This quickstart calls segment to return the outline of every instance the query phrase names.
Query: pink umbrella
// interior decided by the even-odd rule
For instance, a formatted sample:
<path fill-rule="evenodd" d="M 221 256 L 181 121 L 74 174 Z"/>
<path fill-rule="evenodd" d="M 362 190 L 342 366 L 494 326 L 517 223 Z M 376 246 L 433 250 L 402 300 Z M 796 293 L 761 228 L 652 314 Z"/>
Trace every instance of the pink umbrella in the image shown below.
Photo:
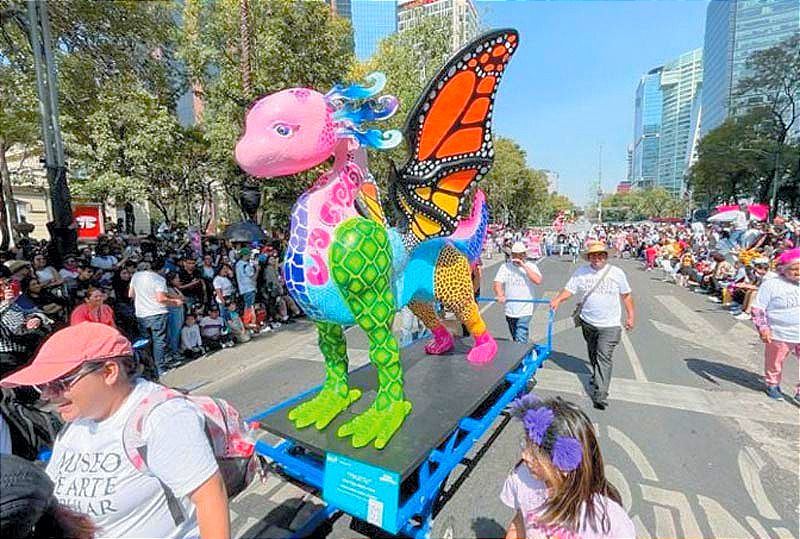
<path fill-rule="evenodd" d="M 709 220 L 716 221 L 731 221 L 735 218 L 735 214 L 739 209 L 739 205 L 721 205 L 716 207 L 717 214 L 716 212 Z M 766 221 L 769 213 L 769 206 L 765 204 L 749 204 L 747 208 L 751 218 L 761 221 Z"/>

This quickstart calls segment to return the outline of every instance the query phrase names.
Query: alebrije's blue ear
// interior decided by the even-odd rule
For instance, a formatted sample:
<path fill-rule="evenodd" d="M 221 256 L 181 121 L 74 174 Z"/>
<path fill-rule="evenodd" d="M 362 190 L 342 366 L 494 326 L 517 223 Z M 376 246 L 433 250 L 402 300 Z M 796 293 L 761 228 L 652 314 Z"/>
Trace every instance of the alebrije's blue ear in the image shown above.
<path fill-rule="evenodd" d="M 345 101 L 362 100 L 375 96 L 382 91 L 387 80 L 385 74 L 378 72 L 373 72 L 365 77 L 366 81 L 370 83 L 370 86 L 365 86 L 355 83 L 345 86 L 337 83 L 325 96 L 329 101 L 343 100 Z"/>
<path fill-rule="evenodd" d="M 378 121 L 387 119 L 395 114 L 399 106 L 399 102 L 396 97 L 389 95 L 385 95 L 375 99 L 371 99 L 357 106 L 349 102 L 344 103 L 341 107 L 334 112 L 334 120 L 342 122 L 348 122 L 355 126 L 360 126 L 363 122 Z"/>
<path fill-rule="evenodd" d="M 344 127 L 337 130 L 336 135 L 339 137 L 354 137 L 362 146 L 366 146 L 378 149 L 388 149 L 396 147 L 402 140 L 402 133 L 397 129 L 384 131 L 373 129 L 367 131 L 363 131 L 350 127 Z"/>

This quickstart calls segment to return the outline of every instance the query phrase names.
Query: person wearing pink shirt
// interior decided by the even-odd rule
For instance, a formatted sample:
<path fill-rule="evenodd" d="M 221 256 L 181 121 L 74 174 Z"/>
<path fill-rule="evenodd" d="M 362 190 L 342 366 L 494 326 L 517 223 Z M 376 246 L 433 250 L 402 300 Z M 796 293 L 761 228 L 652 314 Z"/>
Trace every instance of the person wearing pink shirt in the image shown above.
<path fill-rule="evenodd" d="M 91 286 L 87 290 L 84 303 L 76 307 L 73 311 L 70 317 L 70 325 L 75 325 L 84 322 L 94 322 L 99 323 L 113 327 L 116 327 L 113 310 L 109 305 L 105 304 L 106 295 L 102 289 Z"/>

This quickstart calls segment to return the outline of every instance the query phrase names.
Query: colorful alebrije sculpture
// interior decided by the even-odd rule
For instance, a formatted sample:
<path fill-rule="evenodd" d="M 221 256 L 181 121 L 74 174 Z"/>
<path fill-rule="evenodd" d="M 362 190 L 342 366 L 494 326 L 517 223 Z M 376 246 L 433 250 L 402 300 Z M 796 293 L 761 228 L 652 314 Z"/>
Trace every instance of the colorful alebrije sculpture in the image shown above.
<path fill-rule="evenodd" d="M 236 160 L 251 175 L 263 178 L 295 174 L 320 164 L 333 155 L 334 163 L 297 202 L 292 210 L 291 235 L 284 263 L 285 282 L 290 294 L 316 323 L 327 376 L 316 397 L 294 408 L 288 415 L 298 429 L 312 425 L 321 430 L 362 395 L 348 384 L 348 359 L 343 326 L 358 324 L 369 337 L 369 359 L 376 368 L 379 383 L 376 399 L 366 411 L 341 426 L 337 433 L 359 448 L 373 442 L 378 450 L 384 447 L 411 411 L 412 404 L 404 399 L 403 373 L 392 325 L 396 311 L 407 304 L 435 335 L 425 348 L 428 354 L 444 354 L 453 349 L 454 339 L 435 314 L 433 303 L 436 299 L 461 320 L 476 341 L 467 358 L 473 365 L 492 361 L 498 348 L 481 317 L 472 293 L 470 264 L 478 260 L 487 229 L 488 215 L 484 194 L 474 188 L 493 163 L 491 113 L 499 79 L 517 46 L 518 34 L 512 30 L 500 30 L 483 35 L 456 54 L 432 80 L 410 114 L 403 131 L 412 155 L 398 171 L 393 165 L 389 180 L 389 196 L 396 218 L 390 227 L 381 206 L 376 183 L 366 167 L 366 147 L 389 148 L 401 143 L 402 135 L 397 131 L 362 130 L 361 123 L 388 118 L 399 108 L 393 96 L 376 97 L 386 80 L 379 72 L 367 77 L 372 86 L 337 86 L 325 95 L 303 87 L 284 90 L 258 99 L 246 113 L 244 134 L 236 146 Z M 471 213 L 465 217 L 461 214 L 473 191 Z"/>

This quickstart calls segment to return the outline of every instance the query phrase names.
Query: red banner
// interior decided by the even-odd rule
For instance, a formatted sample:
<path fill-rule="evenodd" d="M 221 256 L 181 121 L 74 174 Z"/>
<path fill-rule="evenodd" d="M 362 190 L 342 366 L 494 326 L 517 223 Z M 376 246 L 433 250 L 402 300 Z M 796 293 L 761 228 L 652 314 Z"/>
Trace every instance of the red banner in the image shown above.
<path fill-rule="evenodd" d="M 96 240 L 99 235 L 103 233 L 103 221 L 101 213 L 101 208 L 99 205 L 84 204 L 80 205 L 73 205 L 73 217 L 76 221 L 79 240 Z"/>

